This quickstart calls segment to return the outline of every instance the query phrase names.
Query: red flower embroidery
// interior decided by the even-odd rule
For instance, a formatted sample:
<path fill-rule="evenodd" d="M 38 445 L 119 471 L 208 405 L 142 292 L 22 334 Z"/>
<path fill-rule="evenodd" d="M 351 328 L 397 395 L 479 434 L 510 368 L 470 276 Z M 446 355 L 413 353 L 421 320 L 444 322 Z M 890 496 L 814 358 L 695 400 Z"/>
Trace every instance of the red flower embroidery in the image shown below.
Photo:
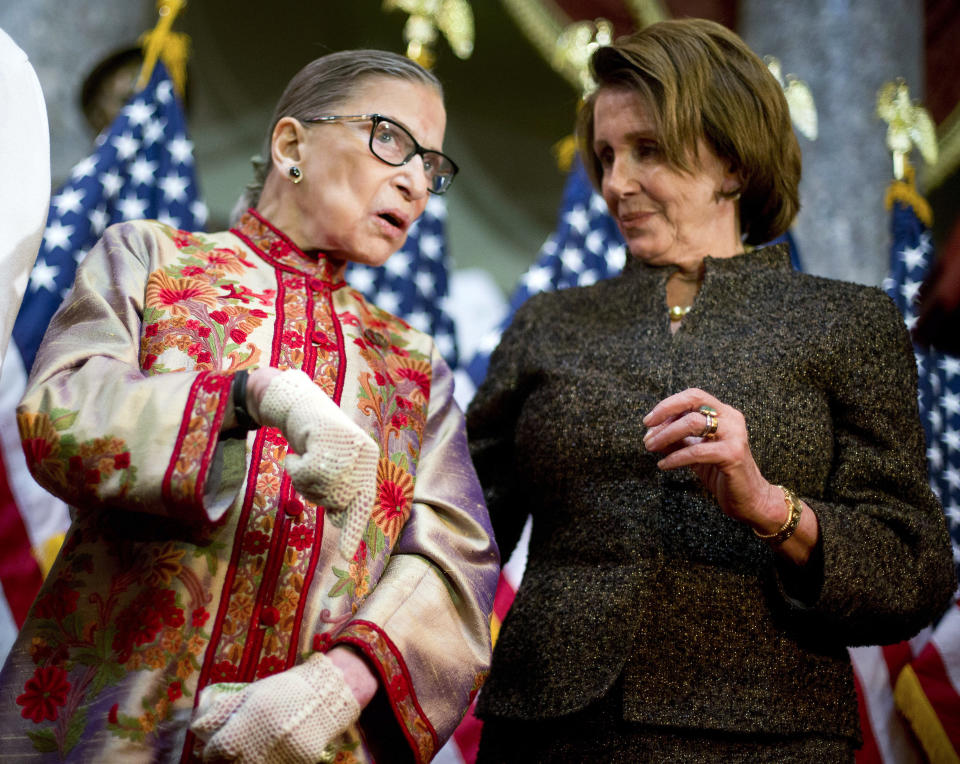
<path fill-rule="evenodd" d="M 206 326 L 201 326 L 197 331 L 199 337 L 205 339 L 209 337 L 211 333 L 211 329 Z"/>
<path fill-rule="evenodd" d="M 287 331 L 282 334 L 282 339 L 284 343 L 293 347 L 298 348 L 303 346 L 304 340 L 303 335 L 298 332 L 292 331 Z"/>
<path fill-rule="evenodd" d="M 247 339 L 247 334 L 238 328 L 231 329 L 230 335 L 231 339 L 238 344 L 242 344 Z"/>
<path fill-rule="evenodd" d="M 398 517 L 403 518 L 403 511 L 406 506 L 406 497 L 403 489 L 394 482 L 384 481 L 380 486 L 378 490 L 378 502 L 386 521 L 389 522 Z"/>
<path fill-rule="evenodd" d="M 193 245 L 193 239 L 187 231 L 177 230 L 172 233 L 171 237 L 176 246 L 181 249 Z"/>
<path fill-rule="evenodd" d="M 409 357 L 409 351 L 401 348 L 395 345 L 390 345 L 390 349 L 394 354 L 399 355 L 405 357 Z"/>
<path fill-rule="evenodd" d="M 154 354 L 147 354 L 143 361 L 142 368 L 145 370 L 149 370 L 156 361 L 158 357 Z"/>
<path fill-rule="evenodd" d="M 114 455 L 114 465 L 115 469 L 127 469 L 130 465 L 130 452 L 128 451 Z"/>
<path fill-rule="evenodd" d="M 238 667 L 228 661 L 223 661 L 214 665 L 211 670 L 210 679 L 211 683 L 228 682 L 234 681 L 237 677 L 238 673 Z"/>
<path fill-rule="evenodd" d="M 204 608 L 201 607 L 194 610 L 192 613 L 191 623 L 193 627 L 200 628 L 204 626 L 210 616 L 209 612 Z"/>
<path fill-rule="evenodd" d="M 200 267 L 196 266 L 188 266 L 181 269 L 181 274 L 184 276 L 196 276 L 200 275 L 204 273 L 204 269 Z"/>
<path fill-rule="evenodd" d="M 251 316 L 263 319 L 268 317 L 269 314 L 262 310 L 257 308 L 250 310 L 250 316 Z"/>
<path fill-rule="evenodd" d="M 229 322 L 229 317 L 224 311 L 218 310 L 210 313 L 210 318 L 223 325 Z"/>
<path fill-rule="evenodd" d="M 423 391 L 425 395 L 429 395 L 430 385 L 430 380 L 427 375 L 414 369 L 404 367 L 397 370 L 397 374 L 401 377 L 409 380 L 413 382 Z"/>
<path fill-rule="evenodd" d="M 37 667 L 33 676 L 25 684 L 24 693 L 16 698 L 16 702 L 24 707 L 21 713 L 22 717 L 31 719 L 35 724 L 47 719 L 56 722 L 59 712 L 59 707 L 66 703 L 66 696 L 71 686 L 63 669 L 57 666 Z"/>
<path fill-rule="evenodd" d="M 266 551 L 269 545 L 269 537 L 265 534 L 259 531 L 249 531 L 244 535 L 243 548 L 247 553 L 254 555 L 259 555 Z"/>
<path fill-rule="evenodd" d="M 284 670 L 284 663 L 279 657 L 273 656 L 267 656 L 262 659 L 257 669 L 257 678 L 263 678 L 280 672 Z"/>
<path fill-rule="evenodd" d="M 325 633 L 319 633 L 314 635 L 312 643 L 313 649 L 316 652 L 326 652 L 331 645 L 332 639 L 329 633 L 323 632 Z"/>
<path fill-rule="evenodd" d="M 157 335 L 159 330 L 158 324 L 148 324 L 145 328 L 145 333 L 144 331 L 146 337 L 152 337 Z"/>
<path fill-rule="evenodd" d="M 221 285 L 221 288 L 227 290 L 227 292 L 222 299 L 234 298 L 239 299 L 244 303 L 248 303 L 249 299 L 248 295 L 253 295 L 252 290 L 242 285 L 228 284 L 226 285 Z"/>
<path fill-rule="evenodd" d="M 409 693 L 406 683 L 403 678 L 402 675 L 398 674 L 391 679 L 389 685 L 389 693 L 390 698 L 398 702 L 404 701 Z"/>
<path fill-rule="evenodd" d="M 401 428 L 405 427 L 408 423 L 408 418 L 404 413 L 396 412 L 391 419 L 391 424 L 397 428 Z"/>
<path fill-rule="evenodd" d="M 199 322 L 195 319 L 188 319 L 185 325 L 187 329 L 193 332 L 199 331 L 200 326 Z"/>
<path fill-rule="evenodd" d="M 49 593 L 37 600 L 36 607 L 36 615 L 41 618 L 51 618 L 61 622 L 68 615 L 76 611 L 79 595 L 78 591 L 70 589 L 68 583 L 62 580 L 57 580 L 50 589 Z"/>
<path fill-rule="evenodd" d="M 291 529 L 288 540 L 288 544 L 300 551 L 313 544 L 313 534 L 309 526 L 304 524 L 295 526 Z"/>
<path fill-rule="evenodd" d="M 205 351 L 200 353 L 197 357 L 197 362 L 200 364 L 207 364 L 211 363 L 212 359 L 211 352 Z"/>
<path fill-rule="evenodd" d="M 169 700 L 173 702 L 183 696 L 181 681 L 174 681 L 167 687 L 167 695 Z"/>
<path fill-rule="evenodd" d="M 87 470 L 84 476 L 84 482 L 88 484 L 99 484 L 101 477 L 101 472 L 97 469 L 91 469 Z"/>

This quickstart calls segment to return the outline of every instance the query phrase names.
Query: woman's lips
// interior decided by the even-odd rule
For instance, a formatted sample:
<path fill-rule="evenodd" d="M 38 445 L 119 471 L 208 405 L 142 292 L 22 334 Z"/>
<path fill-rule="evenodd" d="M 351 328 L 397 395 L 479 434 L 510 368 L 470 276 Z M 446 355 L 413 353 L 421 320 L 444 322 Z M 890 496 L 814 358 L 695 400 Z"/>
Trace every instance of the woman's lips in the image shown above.
<path fill-rule="evenodd" d="M 404 214 L 394 210 L 381 210 L 376 213 L 376 217 L 382 229 L 389 234 L 394 235 L 398 235 L 405 234 L 409 225 L 408 219 Z"/>

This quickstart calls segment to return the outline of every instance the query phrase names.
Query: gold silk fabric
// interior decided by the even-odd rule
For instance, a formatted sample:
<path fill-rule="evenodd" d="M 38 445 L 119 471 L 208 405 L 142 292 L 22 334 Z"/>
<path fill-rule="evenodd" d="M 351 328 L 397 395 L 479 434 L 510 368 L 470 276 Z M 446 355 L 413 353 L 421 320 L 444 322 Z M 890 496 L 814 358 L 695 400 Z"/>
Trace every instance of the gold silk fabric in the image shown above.
<path fill-rule="evenodd" d="M 0 676 L 6 699 L 0 744 L 6 754 L 53 761 L 186 761 L 198 759 L 202 745 L 186 730 L 199 689 L 213 682 L 251 682 L 287 669 L 314 653 L 344 643 L 361 652 L 380 679 L 379 715 L 369 708 L 356 727 L 338 741 L 337 762 L 364 761 L 382 733 L 406 742 L 416 761 L 427 761 L 452 732 L 485 677 L 489 660 L 489 618 L 498 571 L 498 555 L 465 440 L 462 415 L 452 398 L 453 378 L 430 338 L 369 303 L 343 281 L 345 263 L 300 250 L 256 213 L 249 210 L 233 231 L 199 235 L 144 221 L 111 227 L 78 270 L 77 281 L 48 330 L 18 416 L 30 468 L 42 485 L 76 507 L 66 543 Z M 339 520 L 297 494 L 283 468 L 287 445 L 280 431 L 265 426 L 240 439 L 220 435 L 234 371 L 267 366 L 304 370 L 380 446 L 376 497 L 360 548 L 349 562 L 338 553 Z"/>

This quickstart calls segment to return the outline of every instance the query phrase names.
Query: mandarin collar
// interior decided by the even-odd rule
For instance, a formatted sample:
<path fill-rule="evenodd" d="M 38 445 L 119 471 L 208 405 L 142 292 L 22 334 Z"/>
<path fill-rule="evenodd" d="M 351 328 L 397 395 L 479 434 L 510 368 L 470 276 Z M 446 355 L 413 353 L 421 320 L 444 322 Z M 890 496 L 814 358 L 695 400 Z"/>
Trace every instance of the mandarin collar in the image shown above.
<path fill-rule="evenodd" d="M 292 270 L 303 274 L 312 279 L 317 279 L 332 286 L 343 284 L 347 262 L 318 251 L 304 252 L 291 241 L 288 236 L 274 226 L 254 209 L 249 207 L 231 231 L 257 250 L 265 260 L 286 270 Z"/>

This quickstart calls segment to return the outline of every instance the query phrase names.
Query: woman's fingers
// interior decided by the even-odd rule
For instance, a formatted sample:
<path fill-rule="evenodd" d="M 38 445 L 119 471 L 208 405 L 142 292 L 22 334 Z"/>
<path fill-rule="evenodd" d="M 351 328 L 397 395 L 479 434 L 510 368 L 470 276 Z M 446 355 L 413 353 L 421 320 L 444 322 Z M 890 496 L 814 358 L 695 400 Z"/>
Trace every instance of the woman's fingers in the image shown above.
<path fill-rule="evenodd" d="M 689 388 L 661 400 L 643 419 L 643 424 L 650 428 L 661 424 L 671 417 L 680 416 L 687 412 L 696 411 L 703 405 L 709 406 L 715 410 L 720 411 L 723 405 L 718 399 L 702 390 L 697 388 Z"/>

